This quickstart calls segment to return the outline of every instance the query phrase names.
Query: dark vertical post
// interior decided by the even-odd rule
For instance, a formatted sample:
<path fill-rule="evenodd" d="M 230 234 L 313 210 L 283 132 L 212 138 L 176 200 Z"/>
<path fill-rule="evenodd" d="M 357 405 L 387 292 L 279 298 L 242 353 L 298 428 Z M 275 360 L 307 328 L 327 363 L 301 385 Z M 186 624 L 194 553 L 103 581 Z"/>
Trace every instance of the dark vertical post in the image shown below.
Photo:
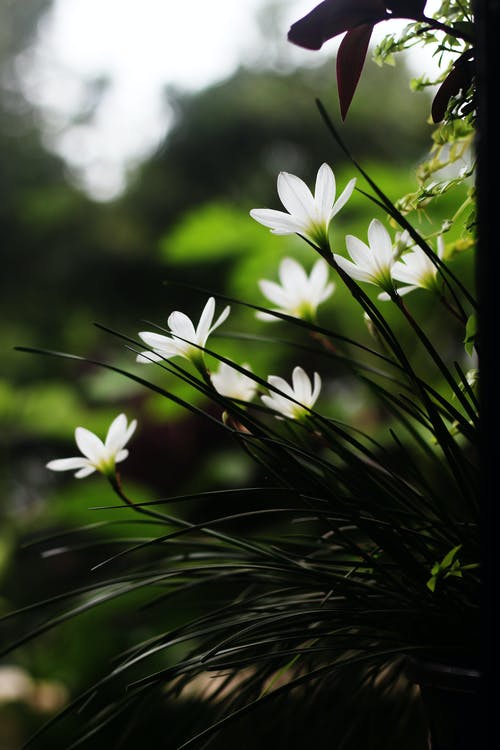
<path fill-rule="evenodd" d="M 499 524 L 500 484 L 499 390 L 500 380 L 498 376 L 497 351 L 500 347 L 499 326 L 500 286 L 498 274 L 500 247 L 500 121 L 497 111 L 500 96 L 500 0 L 475 0 L 474 8 L 475 12 L 477 63 L 478 120 L 476 152 L 478 162 L 477 171 L 478 242 L 477 281 L 479 301 L 480 350 L 479 355 L 480 372 L 482 493 L 481 498 L 482 556 L 484 589 L 482 598 L 483 636 L 482 726 L 478 728 L 478 744 L 482 733 L 488 732 L 484 747 L 492 747 L 498 739 L 498 732 L 494 732 L 494 724 L 498 725 L 497 709 L 493 704 L 493 695 L 498 679 L 498 643 L 500 636 L 498 612 L 500 608 L 500 528 Z"/>

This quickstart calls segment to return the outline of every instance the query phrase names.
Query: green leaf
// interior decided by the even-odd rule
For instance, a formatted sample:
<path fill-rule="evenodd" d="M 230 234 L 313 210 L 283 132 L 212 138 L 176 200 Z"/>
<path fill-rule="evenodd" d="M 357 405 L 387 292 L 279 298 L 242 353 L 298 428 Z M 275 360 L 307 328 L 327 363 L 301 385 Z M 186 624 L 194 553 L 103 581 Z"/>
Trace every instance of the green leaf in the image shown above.
<path fill-rule="evenodd" d="M 457 553 L 462 546 L 461 544 L 455 547 L 448 552 L 442 560 L 440 564 L 441 569 L 445 569 L 451 567 L 452 564 Z"/>
<path fill-rule="evenodd" d="M 433 576 L 427 581 L 426 585 L 430 590 L 430 591 L 434 592 L 436 587 L 437 581 L 437 576 Z"/>
<path fill-rule="evenodd" d="M 464 343 L 465 349 L 468 355 L 472 356 L 473 351 L 475 343 L 477 332 L 477 320 L 475 314 L 471 314 L 467 321 L 465 333 Z"/>

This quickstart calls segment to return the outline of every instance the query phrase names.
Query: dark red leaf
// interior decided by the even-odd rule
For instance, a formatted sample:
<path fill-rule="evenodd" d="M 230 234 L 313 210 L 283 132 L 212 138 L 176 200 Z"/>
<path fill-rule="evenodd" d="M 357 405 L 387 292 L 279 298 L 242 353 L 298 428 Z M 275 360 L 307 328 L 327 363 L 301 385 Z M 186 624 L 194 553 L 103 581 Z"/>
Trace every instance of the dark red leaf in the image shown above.
<path fill-rule="evenodd" d="M 348 31 L 340 45 L 337 56 L 337 80 L 341 114 L 344 121 L 360 77 L 366 56 L 373 28 L 373 24 L 364 24 Z"/>
<path fill-rule="evenodd" d="M 474 74 L 474 66 L 471 61 L 459 61 L 452 69 L 439 88 L 434 98 L 431 109 L 431 115 L 434 123 L 438 123 L 444 118 L 450 99 L 454 96 L 458 94 L 461 89 L 467 88 L 470 84 Z"/>
<path fill-rule="evenodd" d="M 386 13 L 386 2 L 382 0 L 324 0 L 308 14 L 292 25 L 288 33 L 288 40 L 297 45 L 312 50 L 319 50 L 325 41 L 349 30 L 364 24 L 374 25 L 380 21 L 391 17 Z"/>
<path fill-rule="evenodd" d="M 423 13 L 427 0 L 385 0 L 386 7 L 392 12 L 395 17 L 410 18 L 419 18 Z"/>

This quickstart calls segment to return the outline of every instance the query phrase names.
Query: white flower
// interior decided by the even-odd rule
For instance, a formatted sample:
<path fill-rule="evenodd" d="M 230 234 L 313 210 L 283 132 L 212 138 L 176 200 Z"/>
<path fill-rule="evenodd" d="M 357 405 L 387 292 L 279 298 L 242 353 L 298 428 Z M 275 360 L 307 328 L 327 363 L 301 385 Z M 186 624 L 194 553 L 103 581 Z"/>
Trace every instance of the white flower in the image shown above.
<path fill-rule="evenodd" d="M 282 285 L 263 279 L 258 282 L 262 293 L 272 302 L 278 306 L 276 310 L 294 317 L 312 320 L 319 304 L 327 299 L 333 292 L 335 287 L 333 283 L 328 283 L 328 267 L 325 261 L 320 258 L 314 265 L 309 276 L 298 262 L 290 258 L 284 258 L 280 264 L 278 274 Z M 264 320 L 277 320 L 274 316 L 259 311 L 256 316 Z"/>
<path fill-rule="evenodd" d="M 437 287 L 437 276 L 438 270 L 437 266 L 423 250 L 420 246 L 414 246 L 411 250 L 405 253 L 393 266 L 391 271 L 393 279 L 397 280 L 409 285 L 398 289 L 398 294 L 403 295 L 419 287 L 425 289 L 432 290 Z M 438 257 L 441 259 L 444 253 L 444 243 L 442 235 L 437 237 Z"/>
<path fill-rule="evenodd" d="M 413 243 L 411 236 L 407 230 L 403 230 L 405 231 L 395 233 L 394 244 L 393 248 L 394 250 L 394 256 L 395 260 L 399 260 L 403 252 L 409 249 L 409 248 Z"/>
<path fill-rule="evenodd" d="M 220 362 L 219 370 L 211 375 L 211 380 L 214 387 L 218 393 L 228 398 L 237 399 L 244 401 L 251 401 L 255 394 L 257 389 L 257 384 L 253 379 L 230 366 L 224 362 Z M 246 363 L 241 366 L 251 372 L 250 366 Z"/>
<path fill-rule="evenodd" d="M 109 428 L 104 442 L 88 429 L 78 426 L 75 431 L 75 441 L 83 456 L 59 459 L 53 460 L 46 464 L 46 468 L 57 471 L 77 470 L 74 477 L 81 478 L 85 477 L 96 471 L 107 475 L 114 474 L 115 464 L 122 461 L 127 457 L 129 452 L 124 447 L 136 429 L 137 421 L 133 419 L 127 427 L 127 417 L 122 413 L 114 419 Z"/>
<path fill-rule="evenodd" d="M 261 396 L 262 401 L 270 408 L 291 419 L 299 419 L 304 416 L 317 400 L 321 387 L 321 379 L 318 373 L 314 372 L 314 382 L 312 383 L 309 377 L 301 367 L 296 366 L 292 374 L 292 386 L 282 378 L 271 374 L 267 379 L 269 384 L 281 392 L 270 391 L 268 395 Z"/>
<path fill-rule="evenodd" d="M 336 202 L 336 183 L 334 173 L 327 163 L 323 163 L 319 169 L 317 175 L 314 196 L 304 182 L 298 177 L 286 172 L 280 172 L 278 176 L 277 185 L 278 194 L 283 205 L 289 213 L 271 209 L 254 209 L 250 210 L 250 216 L 263 225 L 270 228 L 272 233 L 283 235 L 296 233 L 305 237 L 322 248 L 329 248 L 328 229 L 331 221 L 349 199 L 354 189 L 356 178 L 351 179 Z"/>
<path fill-rule="evenodd" d="M 230 306 L 225 308 L 215 323 L 212 323 L 215 311 L 215 299 L 210 296 L 202 312 L 198 325 L 196 329 L 187 315 L 179 311 L 172 312 L 168 319 L 168 326 L 172 334 L 172 337 L 152 332 L 139 332 L 139 336 L 152 351 L 145 351 L 137 356 L 136 361 L 142 363 L 156 362 L 176 356 L 184 357 L 193 361 L 198 364 L 202 357 L 202 351 L 196 347 L 204 347 L 210 334 L 225 321 L 229 314 Z"/>
<path fill-rule="evenodd" d="M 479 371 L 476 367 L 471 369 L 466 372 L 466 380 L 469 386 L 474 390 L 475 390 L 478 384 L 479 380 Z"/>
<path fill-rule="evenodd" d="M 354 279 L 374 284 L 391 293 L 394 289 L 391 274 L 391 270 L 395 261 L 391 238 L 387 230 L 379 220 L 373 219 L 370 223 L 368 230 L 368 236 L 369 246 L 357 238 L 351 235 L 346 236 L 347 249 L 352 259 L 352 262 L 341 256 L 334 254 L 334 259 L 341 269 Z"/>

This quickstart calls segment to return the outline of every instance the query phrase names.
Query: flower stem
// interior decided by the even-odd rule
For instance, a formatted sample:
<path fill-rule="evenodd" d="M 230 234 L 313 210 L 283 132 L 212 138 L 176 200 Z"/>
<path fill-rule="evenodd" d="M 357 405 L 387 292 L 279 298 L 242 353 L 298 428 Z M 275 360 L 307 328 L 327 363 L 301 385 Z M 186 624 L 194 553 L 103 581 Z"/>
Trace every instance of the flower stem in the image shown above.
<path fill-rule="evenodd" d="M 473 36 L 462 30 L 460 31 L 456 28 L 432 18 L 422 15 L 422 21 L 428 23 L 431 28 L 442 31 L 456 39 L 461 39 L 468 43 L 473 44 L 474 40 Z"/>
<path fill-rule="evenodd" d="M 123 489 L 120 476 L 118 472 L 113 475 L 108 476 L 108 479 L 113 489 L 118 496 L 124 503 L 135 511 L 156 519 L 160 520 L 164 523 L 170 523 L 169 518 L 160 512 L 156 511 L 136 505 L 125 493 Z"/>

